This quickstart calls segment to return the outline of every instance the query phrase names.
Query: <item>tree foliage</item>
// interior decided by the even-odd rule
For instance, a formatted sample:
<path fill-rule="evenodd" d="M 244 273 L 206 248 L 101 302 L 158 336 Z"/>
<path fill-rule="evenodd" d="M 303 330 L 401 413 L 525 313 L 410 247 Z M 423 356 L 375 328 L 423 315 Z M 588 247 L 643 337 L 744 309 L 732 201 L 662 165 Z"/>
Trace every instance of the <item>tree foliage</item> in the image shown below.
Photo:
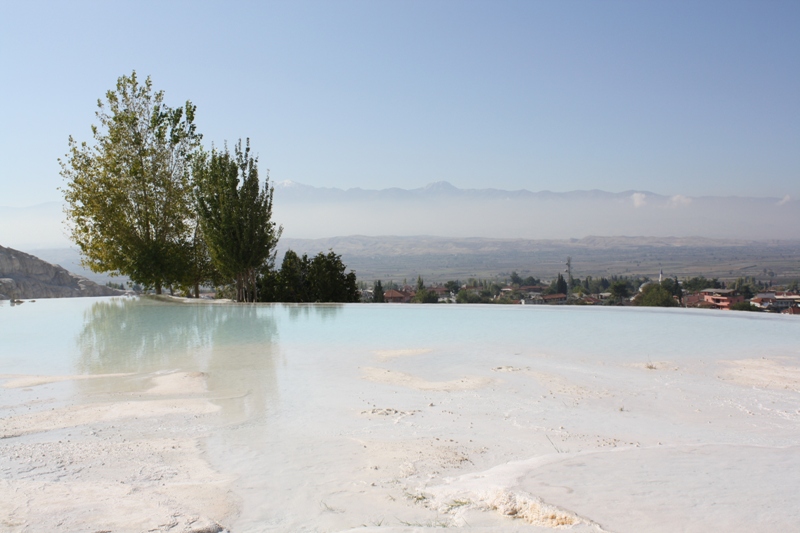
<path fill-rule="evenodd" d="M 360 293 L 357 287 L 356 276 L 354 272 L 346 273 L 346 265 L 341 261 L 341 256 L 331 250 L 326 254 L 320 253 L 310 261 L 309 276 L 309 283 L 311 294 L 310 301 L 323 302 L 358 302 L 360 298 Z"/>
<path fill-rule="evenodd" d="M 683 285 L 684 290 L 689 294 L 696 293 L 708 288 L 721 288 L 721 284 L 717 278 L 709 280 L 702 276 L 699 276 L 684 280 Z"/>
<path fill-rule="evenodd" d="M 374 281 L 373 294 L 373 303 L 385 303 L 384 290 L 381 280 Z"/>
<path fill-rule="evenodd" d="M 444 286 L 447 290 L 453 294 L 457 294 L 461 285 L 460 281 L 458 280 L 450 280 L 445 283 Z"/>
<path fill-rule="evenodd" d="M 611 284 L 609 289 L 611 293 L 612 297 L 616 302 L 620 302 L 626 298 L 630 295 L 630 291 L 627 280 L 617 280 Z"/>
<path fill-rule="evenodd" d="M 759 312 L 763 312 L 763 309 L 751 304 L 749 301 L 741 301 L 743 302 L 738 302 L 730 306 L 730 309 L 736 311 L 744 311 Z"/>
<path fill-rule="evenodd" d="M 411 301 L 413 303 L 438 303 L 438 295 L 433 291 L 429 290 L 425 288 L 423 279 L 418 275 L 416 286 L 416 292 L 414 296 Z"/>
<path fill-rule="evenodd" d="M 268 176 L 262 188 L 259 178 L 256 159 L 250 155 L 249 138 L 243 150 L 241 139 L 235 147 L 233 156 L 226 148 L 220 151 L 212 150 L 211 154 L 200 153 L 194 163 L 195 195 L 201 228 L 213 263 L 221 275 L 235 283 L 237 301 L 257 301 L 257 276 L 263 270 L 270 267 L 274 261 L 275 247 L 282 231 L 272 220 L 272 205 L 274 189 L 270 186 Z"/>
<path fill-rule="evenodd" d="M 93 271 L 127 275 L 135 282 L 155 288 L 159 294 L 163 286 L 180 281 L 188 258 L 191 229 L 189 166 L 201 138 L 194 125 L 195 106 L 187 101 L 183 107 L 172 108 L 164 104 L 164 91 L 154 92 L 149 76 L 141 85 L 135 71 L 130 75 L 119 77 L 115 88 L 106 92 L 106 101 L 98 100 L 97 125 L 92 126 L 94 144 L 78 143 L 70 136 L 68 154 L 61 161 L 61 175 L 67 181 L 62 190 L 66 203 L 65 211 L 72 239 L 81 250 L 83 264 Z"/>
<path fill-rule="evenodd" d="M 304 302 L 357 302 L 361 299 L 357 285 L 355 272 L 346 273 L 346 265 L 341 261 L 341 256 L 331 251 L 326 254 L 321 253 L 310 259 L 306 254 L 299 256 L 293 250 L 288 250 L 284 256 L 280 270 L 274 275 L 275 285 L 274 291 L 265 291 L 263 301 L 275 301 L 299 303 Z M 269 293 L 275 295 L 268 298 Z"/>
<path fill-rule="evenodd" d="M 557 294 L 567 294 L 568 288 L 567 282 L 564 278 L 562 274 L 559 273 L 555 282 L 554 293 Z"/>
<path fill-rule="evenodd" d="M 644 286 L 639 294 L 635 297 L 634 302 L 636 306 L 663 307 L 674 307 L 678 305 L 670 291 L 661 284 L 653 282 Z"/>
<path fill-rule="evenodd" d="M 456 298 L 456 302 L 460 304 L 463 303 L 488 303 L 491 301 L 472 291 L 463 290 L 463 289 L 458 292 Z"/>

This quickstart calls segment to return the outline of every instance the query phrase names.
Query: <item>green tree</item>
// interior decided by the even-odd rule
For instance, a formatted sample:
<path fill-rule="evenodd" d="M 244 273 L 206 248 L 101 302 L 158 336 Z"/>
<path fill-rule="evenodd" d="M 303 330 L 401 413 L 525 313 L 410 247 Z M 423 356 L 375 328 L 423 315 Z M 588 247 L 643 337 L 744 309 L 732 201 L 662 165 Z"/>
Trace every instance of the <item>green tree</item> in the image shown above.
<path fill-rule="evenodd" d="M 346 266 L 341 260 L 341 256 L 331 250 L 326 254 L 320 253 L 310 261 L 308 271 L 309 301 L 318 302 L 358 302 L 360 298 L 360 293 L 357 287 L 356 276 L 354 272 L 346 273 Z"/>
<path fill-rule="evenodd" d="M 444 285 L 445 288 L 449 291 L 454 294 L 457 294 L 461 285 L 460 281 L 456 280 L 450 280 L 452 281 L 447 281 Z"/>
<path fill-rule="evenodd" d="M 479 295 L 471 291 L 461 289 L 458 293 L 456 297 L 456 303 L 486 303 L 486 301 Z"/>
<path fill-rule="evenodd" d="M 702 276 L 684 280 L 683 287 L 688 294 L 696 293 L 708 288 L 721 288 L 721 284 L 717 278 L 709 280 Z"/>
<path fill-rule="evenodd" d="M 341 260 L 341 256 L 331 251 L 327 254 L 320 253 L 311 260 L 305 253 L 301 258 L 293 250 L 288 250 L 285 255 L 280 270 L 276 275 L 275 301 L 300 303 L 301 302 L 357 302 L 361 299 L 355 272 L 346 273 L 346 267 Z"/>
<path fill-rule="evenodd" d="M 617 302 L 623 302 L 621 301 L 629 296 L 630 292 L 627 281 L 623 280 L 619 280 L 612 283 L 609 288 L 613 299 Z"/>
<path fill-rule="evenodd" d="M 674 299 L 672 293 L 666 288 L 660 284 L 656 283 L 649 283 L 643 287 L 640 293 L 635 296 L 634 304 L 638 306 L 663 307 L 674 307 L 678 305 Z"/>
<path fill-rule="evenodd" d="M 567 294 L 568 286 L 566 281 L 563 276 L 559 272 L 556 282 L 556 288 L 555 286 L 556 293 Z"/>
<path fill-rule="evenodd" d="M 668 278 L 661 281 L 661 286 L 666 290 L 673 296 L 678 298 L 679 303 L 682 303 L 682 289 L 677 279 L 678 278 Z"/>
<path fill-rule="evenodd" d="M 763 309 L 753 305 L 747 301 L 743 301 L 734 304 L 730 306 L 730 310 L 740 311 L 763 312 Z"/>
<path fill-rule="evenodd" d="M 524 280 L 520 277 L 516 271 L 512 271 L 511 275 L 510 276 L 511 283 L 514 284 L 518 286 L 522 284 Z"/>
<path fill-rule="evenodd" d="M 268 175 L 261 188 L 257 167 L 257 160 L 250 155 L 249 138 L 243 151 L 241 140 L 237 143 L 232 156 L 226 147 L 223 151 L 212 150 L 211 154 L 202 153 L 196 158 L 193 167 L 196 186 L 195 193 L 201 228 L 213 263 L 220 274 L 233 282 L 236 290 L 236 301 L 257 301 L 257 279 L 261 271 L 271 266 L 274 261 L 275 249 L 282 230 L 272 220 L 273 189 L 270 185 Z"/>
<path fill-rule="evenodd" d="M 310 290 L 307 282 L 309 266 L 309 261 L 307 255 L 300 257 L 292 250 L 287 250 L 284 256 L 278 278 L 277 301 L 298 303 L 309 301 L 310 295 Z"/>
<path fill-rule="evenodd" d="M 119 77 L 115 88 L 106 92 L 106 101 L 98 100 L 97 125 L 92 126 L 94 144 L 78 143 L 70 136 L 68 154 L 59 161 L 66 184 L 62 189 L 66 203 L 65 209 L 71 237 L 81 251 L 83 264 L 93 271 L 128 276 L 133 281 L 155 289 L 160 295 L 163 286 L 179 282 L 185 267 L 187 244 L 191 239 L 191 228 L 187 221 L 191 218 L 190 162 L 201 140 L 194 123 L 196 107 L 188 100 L 183 107 L 172 108 L 164 104 L 164 91 L 154 92 L 150 78 L 140 85 L 135 70 L 131 75 Z"/>
<path fill-rule="evenodd" d="M 374 282 L 373 293 L 373 303 L 384 303 L 385 301 L 384 295 L 384 291 L 381 280 L 377 280 Z"/>
<path fill-rule="evenodd" d="M 438 303 L 438 295 L 433 291 L 431 291 L 425 288 L 423 280 L 419 275 L 416 285 L 416 291 L 415 295 L 411 301 L 414 303 Z"/>

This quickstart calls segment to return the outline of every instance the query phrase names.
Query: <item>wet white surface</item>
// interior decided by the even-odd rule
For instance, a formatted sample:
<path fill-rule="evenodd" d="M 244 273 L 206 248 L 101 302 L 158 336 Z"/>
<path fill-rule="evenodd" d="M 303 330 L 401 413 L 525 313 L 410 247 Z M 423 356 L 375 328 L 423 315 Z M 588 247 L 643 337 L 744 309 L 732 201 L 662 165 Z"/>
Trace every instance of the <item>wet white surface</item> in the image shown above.
<path fill-rule="evenodd" d="M 114 402 L 114 417 L 126 417 L 131 403 L 147 396 L 151 422 L 126 418 L 142 439 L 163 437 L 164 431 L 191 435 L 232 504 L 213 516 L 232 531 L 411 531 L 445 526 L 490 531 L 546 531 L 556 527 L 579 531 L 789 531 L 800 521 L 800 319 L 789 317 L 711 311 L 470 306 L 353 305 L 337 306 L 242 306 L 168 304 L 160 302 L 104 299 L 46 302 L 0 307 L 0 374 L 5 375 L 0 402 L 6 446 L 57 438 L 57 422 L 39 415 L 29 432 L 20 431 L 30 414 L 54 408 L 67 409 L 77 429 L 94 427 L 86 417 L 98 402 Z M 21 475 L 8 467 L 2 480 L 10 486 L 21 483 Z"/>

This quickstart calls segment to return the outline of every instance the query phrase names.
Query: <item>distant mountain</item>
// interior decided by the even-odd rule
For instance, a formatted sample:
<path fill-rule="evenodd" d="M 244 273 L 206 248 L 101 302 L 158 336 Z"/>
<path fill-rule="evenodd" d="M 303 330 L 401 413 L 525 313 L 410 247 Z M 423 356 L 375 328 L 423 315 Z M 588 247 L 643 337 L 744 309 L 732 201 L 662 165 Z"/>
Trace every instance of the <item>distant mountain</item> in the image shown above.
<path fill-rule="evenodd" d="M 375 235 L 437 235 L 447 237 L 550 239 L 582 238 L 591 235 L 643 235 L 659 237 L 701 237 L 755 240 L 800 238 L 800 202 L 790 198 L 760 197 L 662 195 L 648 191 L 632 190 L 618 193 L 596 190 L 562 192 L 494 189 L 460 189 L 447 182 L 438 182 L 416 189 L 389 188 L 380 190 L 323 188 L 282 181 L 275 185 L 274 219 L 284 225 L 286 237 L 317 238 L 356 234 Z"/>
<path fill-rule="evenodd" d="M 434 235 L 451 238 L 527 239 L 531 240 L 583 238 L 594 235 L 606 236 L 693 237 L 746 240 L 800 239 L 800 201 L 789 198 L 759 197 L 665 195 L 639 190 L 616 192 L 589 190 L 563 192 L 495 189 L 461 189 L 443 181 L 412 189 L 392 188 L 376 190 L 357 188 L 348 189 L 315 187 L 289 181 L 275 182 L 273 220 L 284 226 L 284 237 L 314 239 L 350 235 Z M 0 207 L 0 244 L 26 250 L 67 248 L 69 244 L 64 228 L 61 203 L 54 202 L 26 208 Z"/>

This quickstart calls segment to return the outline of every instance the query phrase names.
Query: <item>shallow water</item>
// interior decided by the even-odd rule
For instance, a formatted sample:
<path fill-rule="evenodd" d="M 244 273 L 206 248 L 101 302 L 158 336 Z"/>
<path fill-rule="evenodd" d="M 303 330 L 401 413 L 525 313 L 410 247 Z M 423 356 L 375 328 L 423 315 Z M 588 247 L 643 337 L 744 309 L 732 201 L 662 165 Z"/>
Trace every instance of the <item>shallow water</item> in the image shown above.
<path fill-rule="evenodd" d="M 204 372 L 209 399 L 220 409 L 206 422 L 213 428 L 204 442 L 208 462 L 229 477 L 241 507 L 231 526 L 233 531 L 338 531 L 367 526 L 377 529 L 446 526 L 511 530 L 553 526 L 530 509 L 561 509 L 576 521 L 575 530 L 635 531 L 770 531 L 794 525 L 800 517 L 800 393 L 800 321 L 795 317 L 712 311 L 527 306 L 295 305 L 176 304 L 146 299 L 104 299 L 43 300 L 18 306 L 0 305 L 0 375 L 81 375 L 131 373 L 133 377 L 113 384 L 134 390 L 155 373 Z M 108 380 L 76 380 L 47 386 L 63 402 L 82 402 L 108 387 Z M 14 403 L 18 390 L 0 389 L 5 404 Z"/>

